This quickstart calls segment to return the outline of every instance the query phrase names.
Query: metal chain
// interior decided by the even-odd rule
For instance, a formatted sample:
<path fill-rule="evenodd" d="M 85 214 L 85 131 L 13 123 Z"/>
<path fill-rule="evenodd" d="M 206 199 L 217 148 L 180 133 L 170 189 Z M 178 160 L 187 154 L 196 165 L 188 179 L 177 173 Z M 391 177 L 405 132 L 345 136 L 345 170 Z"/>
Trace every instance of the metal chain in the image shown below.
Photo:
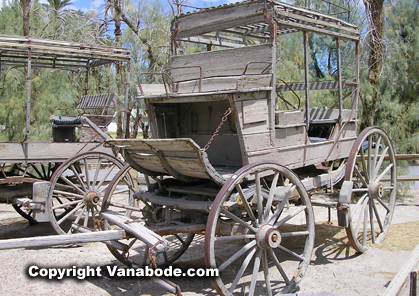
<path fill-rule="evenodd" d="M 204 147 L 203 150 L 206 151 L 209 147 L 214 139 L 218 134 L 218 133 L 225 121 L 227 121 L 228 117 L 228 116 L 232 111 L 230 106 L 225 112 L 219 125 L 212 136 L 208 142 Z"/>

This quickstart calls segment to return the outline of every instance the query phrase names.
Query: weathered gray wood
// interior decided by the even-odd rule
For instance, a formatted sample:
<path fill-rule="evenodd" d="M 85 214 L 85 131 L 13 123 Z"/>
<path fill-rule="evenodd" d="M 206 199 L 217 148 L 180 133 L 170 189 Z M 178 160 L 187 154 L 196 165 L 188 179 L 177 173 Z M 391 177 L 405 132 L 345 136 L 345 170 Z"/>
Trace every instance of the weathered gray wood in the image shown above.
<path fill-rule="evenodd" d="M 81 109 L 93 109 L 112 108 L 116 106 L 116 103 L 118 99 L 118 96 L 114 93 L 107 93 L 103 94 L 89 95 L 80 96 L 76 108 Z"/>
<path fill-rule="evenodd" d="M 46 209 L 47 198 L 51 187 L 51 182 L 45 181 L 40 181 L 42 182 L 37 182 L 33 184 L 33 190 L 32 203 L 30 203 L 31 207 L 30 207 L 33 211 L 33 215 L 34 219 L 38 222 L 47 222 L 51 221 L 50 218 L 49 213 Z M 36 208 L 36 210 L 33 209 Z"/>
<path fill-rule="evenodd" d="M 318 90 L 333 89 L 337 89 L 338 87 L 338 82 L 336 81 L 326 81 L 324 82 L 318 82 L 310 83 L 309 86 L 309 90 Z M 292 91 L 301 91 L 305 90 L 305 83 L 289 83 L 288 86 L 284 84 L 281 84 L 277 85 L 276 90 L 282 92 L 294 90 Z M 357 86 L 352 82 L 354 81 L 346 81 L 342 83 L 342 87 L 345 88 L 353 88 Z"/>
<path fill-rule="evenodd" d="M 202 164 L 198 158 L 182 158 L 170 157 L 166 157 L 167 161 L 172 168 L 183 175 L 199 178 L 205 179 L 209 179 L 209 176 L 204 169 Z"/>
<path fill-rule="evenodd" d="M 298 127 L 304 125 L 305 125 L 304 120 L 304 112 L 301 110 L 294 110 L 290 111 L 276 111 L 275 114 L 275 125 L 277 128 L 294 127 Z"/>
<path fill-rule="evenodd" d="M 189 200 L 185 198 L 181 198 L 177 199 L 169 197 L 166 197 L 150 193 L 138 192 L 133 195 L 138 199 L 156 204 L 163 205 L 170 207 L 175 207 L 181 210 L 192 210 L 204 212 L 209 212 L 213 201 L 199 201 Z"/>
<path fill-rule="evenodd" d="M 148 170 L 153 171 L 159 172 L 161 173 L 168 174 L 167 170 L 163 167 L 161 163 L 158 159 L 155 154 L 145 155 L 143 154 L 131 153 L 130 156 L 134 161 L 142 167 Z"/>
<path fill-rule="evenodd" d="M 248 62 L 264 62 L 249 65 L 245 74 L 262 74 L 262 70 L 266 68 L 272 61 L 271 45 L 265 43 L 264 45 L 250 46 L 237 49 L 230 49 L 192 54 L 194 55 L 176 56 L 172 57 L 171 68 L 186 67 L 196 67 L 194 68 L 172 69 L 171 72 L 171 77 L 177 82 L 200 78 L 200 71 L 198 65 L 202 70 L 202 78 L 226 76 L 233 76 L 242 75 L 244 72 Z"/>
<path fill-rule="evenodd" d="M 106 142 L 120 147 L 129 151 L 131 160 L 135 161 L 134 168 L 137 166 L 144 168 L 153 172 L 170 174 L 177 178 L 184 176 L 198 178 L 211 179 L 218 183 L 222 183 L 225 181 L 222 176 L 217 173 L 208 160 L 207 156 L 193 140 L 189 138 L 179 138 L 175 139 L 113 139 Z M 147 156 L 139 154 L 139 152 L 147 150 Z M 152 151 L 154 155 L 150 153 Z"/>
<path fill-rule="evenodd" d="M 268 116 L 267 111 L 268 113 L 268 108 L 267 101 L 265 100 L 250 100 L 248 101 L 244 101 L 242 102 L 243 114 L 243 125 L 253 123 L 260 122 L 264 122 L 267 120 Z"/>
<path fill-rule="evenodd" d="M 155 247 L 158 252 L 162 251 L 170 244 L 164 238 L 158 235 L 137 222 L 135 222 L 131 219 L 123 215 L 110 210 L 106 210 L 108 211 L 100 212 L 100 217 L 120 227 L 133 236 L 139 239 L 150 247 L 156 246 Z"/>
<path fill-rule="evenodd" d="M 218 9 L 208 10 L 203 13 L 190 14 L 179 17 L 178 30 L 177 38 L 201 35 L 223 29 L 226 29 L 247 23 L 254 23 L 255 21 L 264 22 L 264 17 L 263 12 L 265 7 L 263 2 L 246 2 L 246 3 L 232 7 L 222 7 Z"/>
<path fill-rule="evenodd" d="M 104 147 L 102 143 L 89 143 L 67 142 L 63 143 L 53 142 L 41 142 L 35 141 L 22 144 L 18 142 L 0 142 L 1 159 L 0 163 L 8 164 L 26 162 L 62 162 L 66 160 L 71 156 L 84 152 L 91 151 L 98 151 L 112 154 L 112 150 L 108 147 Z M 25 145 L 27 146 L 27 154 L 26 156 Z"/>
<path fill-rule="evenodd" d="M 270 136 L 269 132 L 264 132 L 266 133 L 251 134 L 243 135 L 243 139 L 242 140 L 245 147 L 246 152 L 250 152 L 254 151 L 263 150 L 270 146 Z"/>
<path fill-rule="evenodd" d="M 185 38 L 180 38 L 179 41 L 185 41 L 193 43 L 205 44 L 218 46 L 222 46 L 232 48 L 238 48 L 246 46 L 244 44 L 240 44 L 223 41 L 218 39 L 219 40 L 215 40 L 201 37 L 187 37 Z"/>
<path fill-rule="evenodd" d="M 408 288 L 404 290 L 404 287 L 409 280 L 408 278 L 411 271 L 418 271 L 419 259 L 419 244 L 413 251 L 410 257 L 392 280 L 382 296 L 386 296 L 407 295 L 402 291 L 407 292 Z"/>
<path fill-rule="evenodd" d="M 0 250 L 9 249 L 22 248 L 51 247 L 49 246 L 72 244 L 95 242 L 100 242 L 104 241 L 124 239 L 125 237 L 125 231 L 119 230 L 110 230 L 106 231 L 103 231 L 87 233 L 83 233 L 67 235 L 60 235 L 42 236 L 27 238 L 10 239 L 4 240 L 0 240 Z"/>

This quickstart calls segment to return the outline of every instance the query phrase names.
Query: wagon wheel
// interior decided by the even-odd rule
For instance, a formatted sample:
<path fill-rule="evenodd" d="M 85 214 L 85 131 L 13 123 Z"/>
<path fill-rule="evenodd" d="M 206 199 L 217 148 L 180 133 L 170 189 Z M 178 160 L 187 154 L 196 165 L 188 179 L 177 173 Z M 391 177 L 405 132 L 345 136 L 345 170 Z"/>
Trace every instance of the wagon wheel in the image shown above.
<path fill-rule="evenodd" d="M 219 276 L 211 278 L 212 284 L 221 295 L 244 294 L 273 295 L 279 292 L 286 293 L 294 291 L 302 278 L 310 262 L 314 244 L 314 217 L 312 207 L 307 193 L 302 183 L 292 171 L 280 165 L 269 163 L 247 165 L 235 173 L 222 188 L 218 194 L 211 209 L 206 227 L 205 244 L 205 260 L 207 268 L 219 268 Z"/>
<path fill-rule="evenodd" d="M 29 163 L 26 167 L 22 167 L 21 164 L 14 164 L 8 173 L 12 175 L 41 180 L 48 181 L 50 180 L 57 166 L 55 163 L 47 162 L 49 163 Z M 13 208 L 19 215 L 28 220 L 30 225 L 36 225 L 38 222 L 34 219 L 33 215 L 33 211 L 20 204 L 12 204 Z"/>
<path fill-rule="evenodd" d="M 70 234 L 75 232 L 73 225 L 75 224 L 92 229 L 96 228 L 93 219 L 100 209 L 104 194 L 110 179 L 124 166 L 119 160 L 108 154 L 100 152 L 87 152 L 75 156 L 62 163 L 52 176 L 51 181 L 51 186 L 47 201 L 47 210 L 49 214 L 51 223 L 56 232 L 60 234 Z"/>
<path fill-rule="evenodd" d="M 396 161 L 394 151 L 390 140 L 388 136 L 382 129 L 375 127 L 369 127 L 362 131 L 353 146 L 348 162 L 345 174 L 345 181 L 353 182 L 352 187 L 351 203 L 349 208 L 347 225 L 346 230 L 351 245 L 359 252 L 364 252 L 367 248 L 368 242 L 377 243 L 382 242 L 388 231 L 392 218 L 395 205 L 397 186 Z"/>
<path fill-rule="evenodd" d="M 133 197 L 134 193 L 138 192 L 137 182 L 134 182 L 131 174 L 132 168 L 127 164 L 118 172 L 109 185 L 105 193 L 101 211 L 111 210 L 122 214 L 144 225 L 148 222 L 147 206 Z M 121 262 L 129 266 L 138 266 L 142 267 L 151 264 L 148 255 L 150 249 L 145 243 L 138 239 L 134 238 L 118 241 L 119 244 L 107 245 L 112 254 Z M 194 234 L 177 234 L 164 236 L 170 244 L 168 248 L 157 256 L 155 264 L 159 267 L 164 267 L 170 265 L 175 261 L 186 251 L 193 239 Z M 115 225 L 110 225 L 108 221 L 104 221 L 101 225 L 102 230 L 113 229 Z"/>

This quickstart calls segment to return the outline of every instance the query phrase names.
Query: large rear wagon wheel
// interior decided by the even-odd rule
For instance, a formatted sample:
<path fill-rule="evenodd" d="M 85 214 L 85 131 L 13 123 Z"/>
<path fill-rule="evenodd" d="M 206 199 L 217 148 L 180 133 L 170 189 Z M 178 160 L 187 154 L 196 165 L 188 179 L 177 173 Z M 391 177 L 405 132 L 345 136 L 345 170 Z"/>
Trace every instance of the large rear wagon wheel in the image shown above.
<path fill-rule="evenodd" d="M 216 198 L 211 209 L 206 227 L 205 242 L 205 260 L 207 268 L 218 268 L 220 275 L 215 277 L 211 278 L 212 284 L 221 295 L 274 295 L 278 292 L 285 293 L 293 292 L 303 277 L 310 262 L 314 244 L 314 218 L 312 206 L 305 188 L 297 176 L 290 170 L 280 165 L 269 163 L 247 165 L 235 173 L 222 188 Z"/>
<path fill-rule="evenodd" d="M 180 234 L 166 235 L 164 237 L 169 243 L 169 247 L 161 253 L 157 254 L 145 243 L 136 238 L 129 238 L 119 241 L 115 244 L 107 246 L 116 259 L 128 266 L 142 267 L 152 265 L 162 268 L 171 264 L 177 260 L 187 249 L 193 240 L 194 234 L 178 233 Z M 145 204 L 135 198 L 133 194 L 139 191 L 136 181 L 132 177 L 131 173 L 133 170 L 127 163 L 116 175 L 112 180 L 105 193 L 101 211 L 105 211 L 110 210 L 121 214 L 147 227 L 149 212 Z M 101 226 L 101 230 L 115 229 L 115 226 L 107 221 L 102 221 Z M 154 258 L 155 262 L 150 262 L 149 252 Z"/>
<path fill-rule="evenodd" d="M 359 252 L 364 252 L 370 243 L 377 244 L 383 241 L 389 229 L 392 218 L 394 212 L 397 188 L 397 175 L 396 162 L 394 150 L 388 135 L 382 129 L 375 127 L 369 127 L 360 134 L 353 146 L 348 162 L 345 174 L 345 181 L 352 182 L 352 193 L 349 208 L 347 225 L 346 230 L 348 238 L 352 246 Z"/>
<path fill-rule="evenodd" d="M 97 227 L 94 222 L 97 215 L 100 210 L 104 194 L 112 178 L 123 166 L 122 162 L 116 158 L 108 154 L 100 152 L 85 152 L 70 158 L 59 166 L 51 178 L 51 186 L 46 205 L 50 218 L 51 225 L 58 234 L 70 234 L 76 231 L 74 226 L 80 226 L 92 230 Z"/>

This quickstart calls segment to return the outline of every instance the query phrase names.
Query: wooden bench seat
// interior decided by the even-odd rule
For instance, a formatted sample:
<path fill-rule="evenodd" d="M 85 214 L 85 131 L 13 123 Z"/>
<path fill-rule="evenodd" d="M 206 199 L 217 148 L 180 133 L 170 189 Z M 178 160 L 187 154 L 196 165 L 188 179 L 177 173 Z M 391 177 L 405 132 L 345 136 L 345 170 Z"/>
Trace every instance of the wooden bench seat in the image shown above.
<path fill-rule="evenodd" d="M 164 84 L 142 84 L 137 87 L 138 96 L 161 96 L 174 93 L 178 94 L 197 93 L 204 93 L 222 91 L 236 91 L 245 90 L 250 91 L 254 89 L 270 88 L 272 78 L 271 69 L 272 51 L 270 44 L 248 46 L 237 49 L 233 49 L 205 52 L 189 55 L 172 56 L 171 67 L 164 72 L 171 78 L 165 78 L 166 88 Z"/>

